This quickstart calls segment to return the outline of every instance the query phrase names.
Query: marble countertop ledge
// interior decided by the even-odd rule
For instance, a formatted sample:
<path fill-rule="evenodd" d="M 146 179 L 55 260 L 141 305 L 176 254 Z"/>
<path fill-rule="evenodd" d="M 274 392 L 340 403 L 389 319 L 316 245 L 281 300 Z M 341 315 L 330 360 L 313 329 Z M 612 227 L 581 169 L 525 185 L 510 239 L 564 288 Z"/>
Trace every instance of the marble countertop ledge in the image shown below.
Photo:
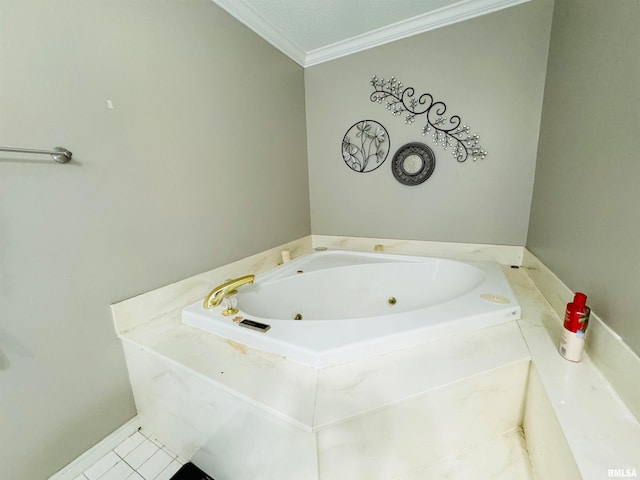
<path fill-rule="evenodd" d="M 581 362 L 577 363 L 567 361 L 557 352 L 561 333 L 561 320 L 528 276 L 525 269 L 505 269 L 505 273 L 522 308 L 523 316 L 518 322 L 532 359 L 582 476 L 585 480 L 609 478 L 609 469 L 635 469 L 640 476 L 640 424 L 590 358 L 586 351 Z"/>

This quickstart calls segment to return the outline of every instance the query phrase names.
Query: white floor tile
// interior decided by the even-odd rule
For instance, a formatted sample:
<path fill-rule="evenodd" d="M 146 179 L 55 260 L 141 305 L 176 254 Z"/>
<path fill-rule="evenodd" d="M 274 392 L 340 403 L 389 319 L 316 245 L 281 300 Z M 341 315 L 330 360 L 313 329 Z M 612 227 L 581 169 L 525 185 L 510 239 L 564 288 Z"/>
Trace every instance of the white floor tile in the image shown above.
<path fill-rule="evenodd" d="M 159 447 L 154 443 L 147 439 L 145 439 L 140 445 L 133 450 L 125 457 L 125 461 L 132 467 L 136 470 L 148 460 L 153 454 L 159 450 Z"/>
<path fill-rule="evenodd" d="M 160 472 L 161 473 L 172 461 L 174 459 L 162 450 L 158 450 L 143 464 L 136 471 L 147 480 L 154 480 Z"/>
<path fill-rule="evenodd" d="M 163 446 L 162 450 L 173 460 L 179 460 L 176 455 L 165 448 Z"/>
<path fill-rule="evenodd" d="M 103 475 L 110 469 L 120 461 L 120 457 L 112 451 L 111 451 L 86 470 L 85 469 L 84 475 L 90 480 L 97 480 Z"/>
<path fill-rule="evenodd" d="M 131 452 L 145 440 L 145 436 L 138 432 L 136 432 L 125 440 L 117 447 L 114 450 L 116 454 L 123 458 Z"/>
<path fill-rule="evenodd" d="M 170 480 L 173 475 L 182 467 L 182 464 L 174 460 L 153 480 Z"/>
<path fill-rule="evenodd" d="M 151 436 L 147 436 L 145 435 L 147 439 L 154 443 L 160 448 L 162 448 L 164 445 L 157 439 Z"/>
<path fill-rule="evenodd" d="M 102 476 L 101 476 L 99 480 L 125 480 L 133 473 L 133 469 L 124 461 L 120 461 L 113 467 Z"/>
<path fill-rule="evenodd" d="M 147 436 L 143 431 L 137 430 L 106 455 L 101 458 L 81 474 L 77 476 L 72 480 L 169 480 L 183 466 L 183 460 L 162 446 L 162 442 Z"/>

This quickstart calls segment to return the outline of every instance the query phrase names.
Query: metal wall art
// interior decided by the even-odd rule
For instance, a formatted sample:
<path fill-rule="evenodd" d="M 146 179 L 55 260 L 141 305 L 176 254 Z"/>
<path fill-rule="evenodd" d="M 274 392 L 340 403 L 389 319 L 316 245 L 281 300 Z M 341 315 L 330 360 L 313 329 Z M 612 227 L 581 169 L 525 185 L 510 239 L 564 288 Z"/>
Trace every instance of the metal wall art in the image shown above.
<path fill-rule="evenodd" d="M 414 88 L 405 86 L 394 77 L 387 80 L 383 78 L 379 79 L 374 75 L 370 82 L 374 90 L 369 99 L 380 104 L 384 101 L 387 109 L 395 116 L 406 113 L 404 120 L 405 124 L 413 124 L 416 116 L 425 115 L 426 123 L 423 129 L 423 135 L 431 134 L 435 144 L 443 146 L 446 151 L 451 146 L 453 155 L 458 162 L 464 162 L 470 156 L 475 160 L 479 158 L 484 159 L 488 153 L 480 147 L 478 134 L 470 134 L 470 127 L 466 125 L 461 125 L 461 118 L 455 114 L 449 118 L 444 116 L 447 108 L 445 103 L 441 101 L 435 101 L 431 94 L 425 93 L 416 98 Z"/>
<path fill-rule="evenodd" d="M 392 163 L 392 171 L 395 178 L 402 184 L 412 186 L 421 184 L 431 176 L 435 168 L 435 156 L 432 150 L 426 144 L 415 142 L 403 145 L 395 154 Z"/>
<path fill-rule="evenodd" d="M 343 138 L 342 143 L 342 154 L 344 161 L 352 170 L 360 173 L 364 173 L 372 171 L 379 167 L 386 159 L 389 153 L 389 136 L 387 130 L 378 122 L 371 120 L 362 120 L 350 127 Z"/>

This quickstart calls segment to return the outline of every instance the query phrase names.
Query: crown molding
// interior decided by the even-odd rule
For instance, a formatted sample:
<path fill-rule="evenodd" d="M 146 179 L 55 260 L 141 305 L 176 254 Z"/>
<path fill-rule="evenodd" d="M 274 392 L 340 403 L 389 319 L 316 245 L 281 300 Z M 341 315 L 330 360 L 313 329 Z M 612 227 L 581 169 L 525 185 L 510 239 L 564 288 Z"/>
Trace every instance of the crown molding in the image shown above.
<path fill-rule="evenodd" d="M 333 44 L 306 52 L 298 46 L 252 8 L 242 0 L 211 0 L 268 42 L 303 67 L 307 67 L 315 65 L 438 28 L 467 20 L 530 1 L 531 0 L 467 0 L 373 30 Z"/>
<path fill-rule="evenodd" d="M 468 0 L 386 26 L 324 47 L 313 50 L 307 53 L 305 60 L 304 67 L 315 65 L 398 40 L 490 13 L 519 4 L 527 2 L 531 0 Z"/>
<path fill-rule="evenodd" d="M 305 67 L 306 53 L 287 37 L 284 35 L 269 22 L 252 8 L 241 0 L 211 0 L 216 4 L 279 50 L 301 66 Z"/>

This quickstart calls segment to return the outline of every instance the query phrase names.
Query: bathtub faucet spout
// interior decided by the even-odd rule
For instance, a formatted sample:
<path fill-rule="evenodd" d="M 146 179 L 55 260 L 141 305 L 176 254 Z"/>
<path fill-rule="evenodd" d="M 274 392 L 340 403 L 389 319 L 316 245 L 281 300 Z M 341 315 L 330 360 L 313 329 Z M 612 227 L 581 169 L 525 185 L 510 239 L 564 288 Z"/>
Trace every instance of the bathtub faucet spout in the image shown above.
<path fill-rule="evenodd" d="M 252 274 L 230 280 L 214 288 L 205 298 L 203 306 L 207 309 L 211 309 L 219 305 L 225 297 L 235 294 L 240 286 L 254 282 L 255 275 Z"/>

